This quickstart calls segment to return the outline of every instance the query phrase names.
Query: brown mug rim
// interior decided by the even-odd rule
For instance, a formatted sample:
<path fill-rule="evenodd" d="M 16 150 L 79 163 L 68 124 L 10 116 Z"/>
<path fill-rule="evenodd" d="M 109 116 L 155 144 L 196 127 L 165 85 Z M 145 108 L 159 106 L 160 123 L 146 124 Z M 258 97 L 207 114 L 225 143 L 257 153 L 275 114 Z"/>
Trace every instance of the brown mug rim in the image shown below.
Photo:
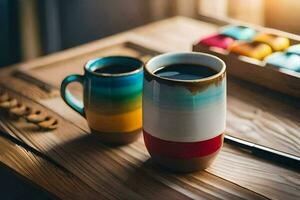
<path fill-rule="evenodd" d="M 131 75 L 138 73 L 141 71 L 143 71 L 144 65 L 143 61 L 137 58 L 129 56 L 103 56 L 105 57 L 101 57 L 89 60 L 85 63 L 84 67 L 84 71 L 87 73 L 89 73 L 95 76 L 102 77 L 119 77 Z M 101 60 L 105 60 L 103 59 L 126 59 L 134 61 L 139 63 L 140 66 L 133 70 L 128 72 L 122 73 L 113 74 L 107 73 L 97 73 L 89 68 L 94 63 Z"/>
<path fill-rule="evenodd" d="M 152 58 L 145 63 L 144 68 L 145 78 L 148 79 L 154 79 L 160 81 L 166 82 L 172 84 L 177 84 L 181 85 L 181 84 L 185 85 L 186 84 L 191 85 L 189 84 L 194 85 L 210 83 L 216 80 L 223 79 L 224 76 L 226 72 L 226 66 L 225 62 L 216 56 L 209 54 L 205 53 L 193 52 L 170 52 L 172 53 L 167 53 L 156 56 Z M 211 76 L 205 78 L 189 80 L 183 80 L 168 78 L 159 76 L 155 74 L 154 75 L 155 69 L 152 73 L 148 68 L 150 61 L 151 63 L 155 59 L 161 58 L 167 56 L 171 56 L 182 55 L 187 55 L 202 56 L 217 60 L 220 64 L 222 66 L 220 70 L 215 74 Z"/>

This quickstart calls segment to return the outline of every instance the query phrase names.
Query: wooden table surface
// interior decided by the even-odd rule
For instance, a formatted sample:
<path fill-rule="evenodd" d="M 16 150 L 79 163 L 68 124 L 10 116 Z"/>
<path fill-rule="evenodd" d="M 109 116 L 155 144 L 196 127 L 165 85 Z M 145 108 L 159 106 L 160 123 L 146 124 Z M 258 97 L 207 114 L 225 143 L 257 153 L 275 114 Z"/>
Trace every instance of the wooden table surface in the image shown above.
<path fill-rule="evenodd" d="M 219 26 L 182 17 L 176 17 L 148 25 L 87 44 L 24 63 L 19 64 L 0 70 L 0 87 L 13 97 L 24 103 L 55 117 L 59 122 L 59 128 L 53 131 L 43 131 L 21 119 L 17 120 L 2 112 L 0 116 L 1 128 L 7 131 L 19 141 L 32 147 L 44 156 L 40 157 L 36 152 L 29 151 L 21 145 L 15 145 L 13 141 L 0 136 L 0 157 L 1 167 L 7 167 L 29 183 L 50 193 L 54 197 L 66 199 L 224 199 L 300 199 L 300 176 L 299 172 L 259 158 L 225 143 L 220 154 L 211 166 L 206 170 L 188 174 L 175 174 L 159 168 L 153 164 L 144 146 L 142 138 L 128 146 L 111 147 L 103 145 L 89 130 L 85 120 L 66 106 L 58 94 L 60 82 L 67 74 L 82 73 L 84 63 L 89 59 L 101 56 L 112 55 L 129 55 L 138 57 L 145 60 L 154 55 L 162 52 L 177 51 L 190 51 L 193 43 L 202 36 L 215 32 Z M 295 99 L 228 76 L 228 97 L 227 134 L 238 137 L 300 156 L 300 106 L 299 99 Z M 27 74 L 47 84 L 46 88 L 26 78 Z M 70 87 L 77 96 L 81 97 L 81 88 L 75 84 Z M 22 68 L 22 76 L 17 76 L 14 71 Z"/>

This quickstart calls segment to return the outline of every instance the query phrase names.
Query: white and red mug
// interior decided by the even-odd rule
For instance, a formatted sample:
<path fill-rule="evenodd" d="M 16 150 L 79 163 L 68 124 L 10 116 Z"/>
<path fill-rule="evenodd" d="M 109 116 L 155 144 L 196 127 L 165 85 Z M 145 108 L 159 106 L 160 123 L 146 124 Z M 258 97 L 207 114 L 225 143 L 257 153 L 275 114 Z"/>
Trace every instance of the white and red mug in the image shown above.
<path fill-rule="evenodd" d="M 223 135 L 225 131 L 226 121 L 226 65 L 222 60 L 212 55 L 200 53 L 167 53 L 153 58 L 146 63 L 144 71 L 143 110 L 143 132 L 145 144 L 153 160 L 163 166 L 176 171 L 186 172 L 204 169 L 210 165 L 220 150 L 223 144 Z M 153 73 L 163 66 L 172 65 L 174 64 L 192 64 L 201 66 L 208 66 L 217 72 L 214 75 L 204 78 L 192 80 L 180 80 L 162 77 Z"/>

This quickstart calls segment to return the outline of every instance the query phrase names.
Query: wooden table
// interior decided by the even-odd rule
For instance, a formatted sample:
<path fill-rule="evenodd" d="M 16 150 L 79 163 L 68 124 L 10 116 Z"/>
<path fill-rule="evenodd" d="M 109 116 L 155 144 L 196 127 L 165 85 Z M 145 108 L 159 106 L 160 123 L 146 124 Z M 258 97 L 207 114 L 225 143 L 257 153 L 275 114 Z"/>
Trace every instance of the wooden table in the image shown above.
<path fill-rule="evenodd" d="M 1 126 L 20 142 L 34 148 L 37 152 L 27 151 L 24 145 L 15 145 L 13 141 L 0 136 L 0 155 L 1 167 L 13 172 L 28 184 L 32 185 L 49 194 L 49 198 L 76 199 L 231 199 L 300 199 L 300 176 L 299 172 L 256 157 L 235 147 L 225 144 L 221 152 L 213 164 L 206 170 L 188 174 L 174 174 L 159 168 L 153 164 L 144 146 L 142 138 L 130 145 L 118 147 L 109 147 L 102 144 L 90 133 L 85 120 L 65 105 L 58 93 L 60 82 L 66 75 L 74 73 L 82 73 L 82 67 L 87 60 L 95 57 L 118 54 L 135 56 L 145 60 L 156 54 L 169 51 L 191 51 L 192 43 L 202 36 L 215 32 L 219 25 L 212 24 L 181 17 L 176 17 L 148 25 L 87 44 L 28 62 L 9 67 L 0 71 L 0 87 L 17 99 L 58 119 L 59 123 L 59 128 L 53 131 L 44 131 L 21 119 L 16 120 L 2 112 L 0 118 Z M 227 134 L 248 140 L 300 156 L 300 106 L 299 99 L 294 99 L 228 76 L 228 101 Z M 75 83 L 72 87 L 73 92 L 80 97 L 80 88 Z M 23 72 L 14 72 L 21 69 Z"/>

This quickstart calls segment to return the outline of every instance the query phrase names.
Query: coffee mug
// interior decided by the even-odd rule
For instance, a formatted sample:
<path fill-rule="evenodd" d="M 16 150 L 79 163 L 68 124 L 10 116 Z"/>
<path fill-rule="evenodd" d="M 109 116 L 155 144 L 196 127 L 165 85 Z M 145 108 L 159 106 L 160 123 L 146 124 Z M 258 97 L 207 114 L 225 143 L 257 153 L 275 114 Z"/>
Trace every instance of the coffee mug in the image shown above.
<path fill-rule="evenodd" d="M 135 58 L 123 56 L 112 56 L 108 57 L 98 58 L 87 62 L 87 63 L 84 67 L 84 75 L 72 75 L 68 76 L 62 81 L 61 88 L 61 95 L 64 101 L 73 109 L 87 119 L 88 124 L 92 132 L 97 134 L 103 142 L 114 143 L 128 143 L 134 141 L 138 136 L 140 132 L 142 124 L 142 106 L 143 66 L 143 62 Z M 67 89 L 67 85 L 75 81 L 81 83 L 83 86 L 83 103 L 77 100 Z"/>
<path fill-rule="evenodd" d="M 163 166 L 176 171 L 187 172 L 203 169 L 209 166 L 220 150 L 223 144 L 223 135 L 225 130 L 226 116 L 226 67 L 224 62 L 220 59 L 212 55 L 201 53 L 167 53 L 153 58 L 147 62 L 144 68 L 143 113 L 143 133 L 145 145 L 153 160 L 157 163 Z M 212 75 L 204 78 L 189 80 L 181 80 L 159 76 L 155 72 L 165 66 L 176 65 L 181 67 L 180 70 L 184 72 L 186 64 L 191 64 L 200 67 L 207 66 L 216 72 Z"/>

